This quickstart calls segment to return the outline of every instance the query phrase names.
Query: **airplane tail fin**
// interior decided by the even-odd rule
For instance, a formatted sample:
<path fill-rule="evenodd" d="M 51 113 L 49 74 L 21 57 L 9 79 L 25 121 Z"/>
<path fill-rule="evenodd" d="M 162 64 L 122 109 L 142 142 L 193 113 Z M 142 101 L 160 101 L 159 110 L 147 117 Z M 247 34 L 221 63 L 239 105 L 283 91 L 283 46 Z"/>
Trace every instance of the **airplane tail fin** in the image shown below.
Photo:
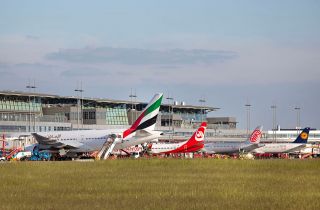
<path fill-rule="evenodd" d="M 125 138 L 132 135 L 137 131 L 142 130 L 148 131 L 152 131 L 154 130 L 159 111 L 163 95 L 162 93 L 157 93 L 151 100 L 148 104 L 146 108 L 145 108 L 137 119 L 132 125 L 131 127 L 123 132 L 123 138 Z"/>
<path fill-rule="evenodd" d="M 307 127 L 302 130 L 302 131 L 293 143 L 307 143 L 307 142 L 309 135 L 310 127 Z"/>
<path fill-rule="evenodd" d="M 200 126 L 197 130 L 192 136 L 188 141 L 188 143 L 201 142 L 203 143 L 204 139 L 204 135 L 207 127 L 207 123 L 206 122 L 202 122 Z"/>
<path fill-rule="evenodd" d="M 260 142 L 260 141 L 262 134 L 262 130 L 263 126 L 259 126 L 257 127 L 256 127 L 254 131 L 252 133 L 249 139 L 247 140 L 252 144 L 259 144 Z"/>

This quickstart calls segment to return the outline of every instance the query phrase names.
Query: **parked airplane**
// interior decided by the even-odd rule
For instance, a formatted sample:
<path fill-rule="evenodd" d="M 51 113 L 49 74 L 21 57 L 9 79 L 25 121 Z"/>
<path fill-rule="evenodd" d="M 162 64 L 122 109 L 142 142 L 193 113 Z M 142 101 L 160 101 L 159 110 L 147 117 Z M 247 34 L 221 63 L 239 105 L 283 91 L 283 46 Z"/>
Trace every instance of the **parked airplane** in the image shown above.
<path fill-rule="evenodd" d="M 255 153 L 263 154 L 264 153 L 288 153 L 297 151 L 305 147 L 308 139 L 310 129 L 311 128 L 307 127 L 303 129 L 303 130 L 293 143 L 269 143 L 259 148 L 254 149 L 252 152 Z"/>
<path fill-rule="evenodd" d="M 252 133 L 250 137 L 247 141 L 243 142 L 215 142 L 205 143 L 203 151 L 209 154 L 219 153 L 224 154 L 231 154 L 243 152 L 247 153 L 258 147 L 263 145 L 259 145 L 261 136 L 262 134 L 262 126 L 258 126 Z"/>
<path fill-rule="evenodd" d="M 203 122 L 198 129 L 192 136 L 189 140 L 179 143 L 155 143 L 151 144 L 148 148 L 148 152 L 152 154 L 162 154 L 181 153 L 185 153 L 194 152 L 198 151 L 203 148 L 204 144 L 204 136 L 207 125 L 207 123 Z"/>
<path fill-rule="evenodd" d="M 112 142 L 109 146 L 112 146 L 109 150 L 116 149 L 122 149 L 127 147 L 152 141 L 153 140 L 157 140 L 163 132 L 158 131 L 154 131 L 155 126 L 161 103 L 164 94 L 156 94 L 149 103 L 138 118 L 129 129 L 125 130 L 119 129 L 97 130 L 87 130 L 65 131 L 44 132 L 32 133 L 33 136 L 39 144 L 40 150 L 60 151 L 60 154 L 66 153 L 66 155 L 73 155 L 77 153 L 91 152 L 101 150 L 107 143 Z"/>

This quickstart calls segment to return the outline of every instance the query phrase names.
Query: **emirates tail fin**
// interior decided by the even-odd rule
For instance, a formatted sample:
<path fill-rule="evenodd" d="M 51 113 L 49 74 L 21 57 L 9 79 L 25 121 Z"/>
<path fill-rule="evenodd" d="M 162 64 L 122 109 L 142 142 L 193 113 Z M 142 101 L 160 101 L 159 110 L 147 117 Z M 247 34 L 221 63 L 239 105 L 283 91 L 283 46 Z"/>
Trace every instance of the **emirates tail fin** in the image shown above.
<path fill-rule="evenodd" d="M 163 94 L 161 93 L 157 93 L 151 100 L 148 104 L 147 106 L 142 112 L 138 118 L 132 125 L 131 127 L 123 132 L 123 138 L 126 138 L 135 134 L 135 132 L 140 130 L 147 131 L 153 131 L 155 127 L 160 107 L 163 96 Z"/>

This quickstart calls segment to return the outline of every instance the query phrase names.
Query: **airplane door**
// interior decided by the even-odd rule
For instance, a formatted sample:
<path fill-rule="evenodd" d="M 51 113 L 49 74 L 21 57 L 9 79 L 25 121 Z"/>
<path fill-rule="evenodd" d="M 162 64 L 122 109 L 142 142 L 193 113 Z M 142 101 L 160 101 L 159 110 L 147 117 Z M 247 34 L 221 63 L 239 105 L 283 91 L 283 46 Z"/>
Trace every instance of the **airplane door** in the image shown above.
<path fill-rule="evenodd" d="M 80 142 L 83 143 L 84 143 L 85 138 L 84 135 L 81 135 L 80 138 Z"/>

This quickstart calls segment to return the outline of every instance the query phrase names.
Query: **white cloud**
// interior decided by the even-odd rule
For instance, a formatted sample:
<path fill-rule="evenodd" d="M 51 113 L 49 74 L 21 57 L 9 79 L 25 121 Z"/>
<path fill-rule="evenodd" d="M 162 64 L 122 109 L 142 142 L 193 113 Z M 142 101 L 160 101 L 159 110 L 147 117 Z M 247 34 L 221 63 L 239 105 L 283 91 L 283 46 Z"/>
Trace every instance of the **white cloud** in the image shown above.
<path fill-rule="evenodd" d="M 26 63 L 43 62 L 43 56 L 48 53 L 59 49 L 59 46 L 63 45 L 57 41 L 52 41 L 44 40 L 37 36 L 32 35 L 28 35 L 24 36 L 16 35 L 6 36 L 2 35 L 0 38 L 0 63 L 6 63 L 13 64 L 22 63 Z"/>
<path fill-rule="evenodd" d="M 108 47 L 92 48 L 88 47 L 86 48 L 78 49 L 74 49 L 60 50 L 59 52 L 47 54 L 48 60 L 63 61 L 73 63 L 112 63 L 132 65 L 177 65 L 204 64 L 210 64 L 222 62 L 226 61 L 231 60 L 237 57 L 237 53 L 231 51 L 195 49 L 191 50 L 178 49 L 162 50 L 139 49 L 135 48 L 114 48 Z"/>
<path fill-rule="evenodd" d="M 153 50 L 122 48 L 110 48 L 106 47 L 94 48 L 68 49 L 57 52 L 47 54 L 47 59 L 37 62 L 32 62 L 28 64 L 11 64 L 1 69 L 12 72 L 21 77 L 37 77 L 41 75 L 49 81 L 55 75 L 55 82 L 64 82 L 75 79 L 88 81 L 98 85 L 98 83 L 111 85 L 115 85 L 119 84 L 131 86 L 138 85 L 142 83 L 149 84 L 154 83 L 165 86 L 172 85 L 192 85 L 205 86 L 209 87 L 213 85 L 255 85 L 264 84 L 275 85 L 281 83 L 307 82 L 312 81 L 319 81 L 320 75 L 318 68 L 320 65 L 319 49 L 315 48 L 311 50 L 300 48 L 289 48 L 263 44 L 258 45 L 254 45 L 238 46 L 235 51 L 211 50 L 205 50 L 201 49 L 195 50 Z"/>

